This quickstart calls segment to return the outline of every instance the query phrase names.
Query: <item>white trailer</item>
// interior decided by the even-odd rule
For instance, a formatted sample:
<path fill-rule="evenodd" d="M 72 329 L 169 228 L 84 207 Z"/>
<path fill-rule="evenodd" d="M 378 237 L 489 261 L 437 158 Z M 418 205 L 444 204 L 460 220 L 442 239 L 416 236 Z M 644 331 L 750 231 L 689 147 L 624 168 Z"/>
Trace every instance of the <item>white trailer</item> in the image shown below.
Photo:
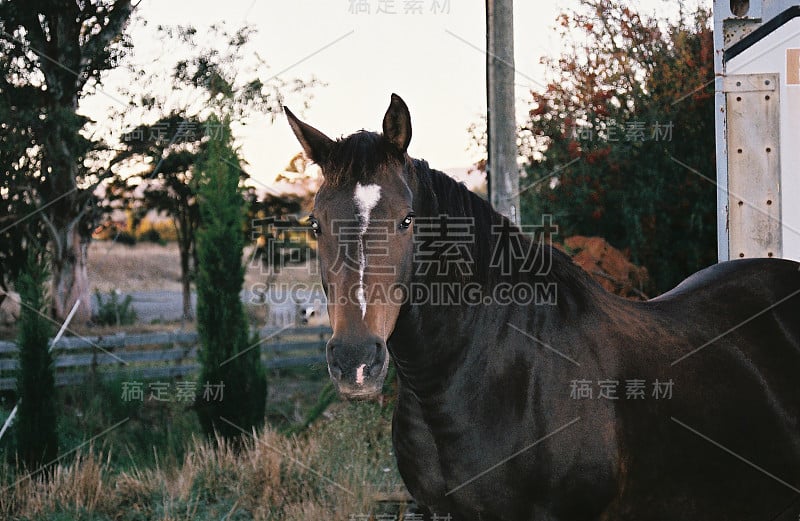
<path fill-rule="evenodd" d="M 800 260 L 800 0 L 714 0 L 715 87 L 718 229 L 718 260 L 757 257 L 778 257 Z"/>

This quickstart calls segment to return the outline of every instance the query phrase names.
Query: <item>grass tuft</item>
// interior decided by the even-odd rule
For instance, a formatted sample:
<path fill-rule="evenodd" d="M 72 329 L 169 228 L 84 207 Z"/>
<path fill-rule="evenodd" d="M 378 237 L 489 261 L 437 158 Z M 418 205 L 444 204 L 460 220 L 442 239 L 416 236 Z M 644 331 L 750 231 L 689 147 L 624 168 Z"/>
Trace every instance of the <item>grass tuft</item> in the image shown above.
<path fill-rule="evenodd" d="M 248 438 L 238 451 L 219 436 L 209 441 L 199 434 L 191 436 L 181 458 L 155 458 L 146 464 L 120 465 L 113 444 L 84 447 L 70 459 L 52 467 L 49 476 L 39 475 L 30 478 L 10 464 L 0 467 L 0 481 L 10 488 L 0 495 L 0 518 L 28 520 L 53 519 L 138 521 L 151 520 L 266 520 L 349 519 L 351 515 L 371 513 L 375 494 L 402 489 L 391 451 L 388 411 L 373 403 L 337 404 L 330 419 L 317 421 L 301 435 L 288 436 L 268 427 Z"/>

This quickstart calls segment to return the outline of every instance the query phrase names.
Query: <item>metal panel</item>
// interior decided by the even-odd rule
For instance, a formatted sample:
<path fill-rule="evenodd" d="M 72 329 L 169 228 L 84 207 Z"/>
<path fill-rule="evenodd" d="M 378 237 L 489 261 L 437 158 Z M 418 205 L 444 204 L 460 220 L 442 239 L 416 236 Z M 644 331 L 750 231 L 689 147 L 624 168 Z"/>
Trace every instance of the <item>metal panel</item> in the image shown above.
<path fill-rule="evenodd" d="M 719 50 L 727 49 L 766 23 L 776 18 L 789 9 L 800 4 L 800 0 L 713 0 L 713 14 L 716 26 L 717 22 L 722 30 L 719 34 L 721 37 L 720 41 L 724 41 L 724 47 L 715 47 Z"/>
<path fill-rule="evenodd" d="M 749 34 L 761 26 L 762 16 L 762 2 L 759 0 L 715 0 L 713 10 L 715 19 L 725 22 L 721 33 L 724 40 L 724 49 L 742 39 Z"/>
<path fill-rule="evenodd" d="M 780 128 L 778 74 L 750 74 L 746 75 L 731 75 L 724 78 L 727 112 L 727 135 L 729 231 L 729 258 L 778 257 L 782 256 L 779 133 Z"/>

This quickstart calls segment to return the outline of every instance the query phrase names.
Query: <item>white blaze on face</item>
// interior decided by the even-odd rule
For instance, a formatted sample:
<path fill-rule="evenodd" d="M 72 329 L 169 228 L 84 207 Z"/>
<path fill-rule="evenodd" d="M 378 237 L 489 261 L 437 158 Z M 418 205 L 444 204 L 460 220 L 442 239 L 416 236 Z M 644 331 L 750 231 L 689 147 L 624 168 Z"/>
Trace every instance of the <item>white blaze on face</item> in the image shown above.
<path fill-rule="evenodd" d="M 366 366 L 366 364 L 362 364 L 357 368 L 356 373 L 356 384 L 359 385 L 363 385 L 364 381 L 364 370 Z"/>
<path fill-rule="evenodd" d="M 369 226 L 370 216 L 372 209 L 379 203 L 381 187 L 376 184 L 363 185 L 357 182 L 354 195 L 354 199 L 358 214 L 360 224 L 359 235 L 359 287 L 357 292 L 357 296 L 362 314 L 362 320 L 365 316 L 367 306 L 364 287 L 364 274 L 366 266 L 366 257 L 364 247 L 363 236 L 366 232 Z"/>

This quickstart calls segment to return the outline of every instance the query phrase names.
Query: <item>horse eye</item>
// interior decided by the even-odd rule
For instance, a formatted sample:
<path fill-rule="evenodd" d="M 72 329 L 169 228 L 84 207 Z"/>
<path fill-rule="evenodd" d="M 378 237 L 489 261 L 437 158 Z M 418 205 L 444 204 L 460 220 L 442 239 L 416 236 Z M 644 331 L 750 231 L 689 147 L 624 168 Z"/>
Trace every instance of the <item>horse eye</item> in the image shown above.
<path fill-rule="evenodd" d="M 404 218 L 400 225 L 400 229 L 405 229 L 409 228 L 413 221 L 414 215 L 410 214 Z"/>
<path fill-rule="evenodd" d="M 315 218 L 314 220 L 313 218 L 309 220 L 311 229 L 315 235 L 320 235 L 321 233 L 321 228 L 319 223 Z"/>

